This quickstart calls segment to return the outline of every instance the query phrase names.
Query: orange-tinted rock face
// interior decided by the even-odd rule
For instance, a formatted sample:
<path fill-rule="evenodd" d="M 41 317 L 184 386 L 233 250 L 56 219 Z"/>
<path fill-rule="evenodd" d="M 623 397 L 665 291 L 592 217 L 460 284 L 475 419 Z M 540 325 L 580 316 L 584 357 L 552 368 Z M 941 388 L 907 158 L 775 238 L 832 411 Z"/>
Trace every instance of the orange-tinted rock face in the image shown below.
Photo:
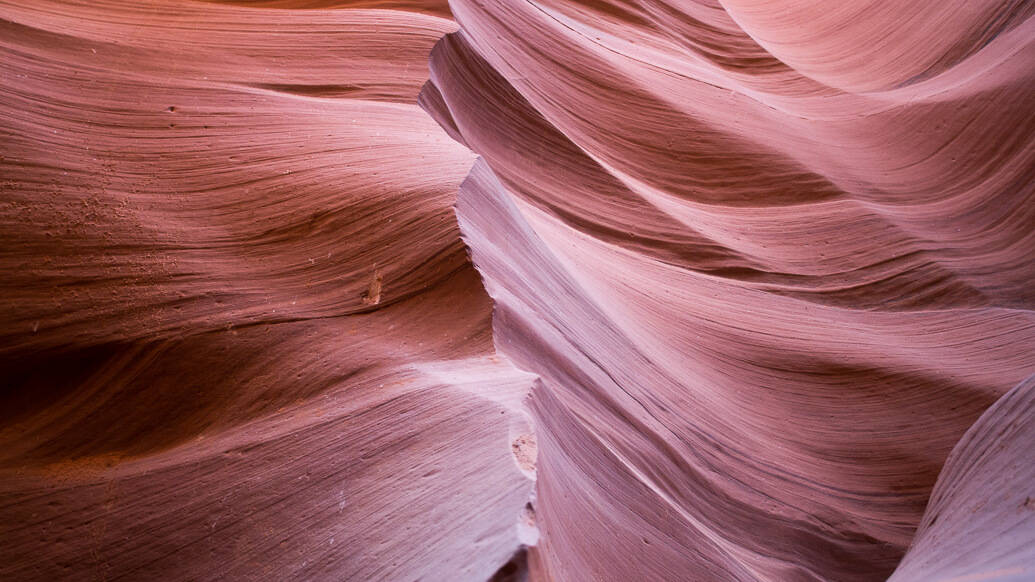
<path fill-rule="evenodd" d="M 36 1 L 0 5 L 0 475 L 0 577 L 5 579 L 592 580 L 1028 580 L 1035 576 L 1035 384 L 1035 3 L 743 0 L 662 3 L 269 0 L 224 2 Z"/>

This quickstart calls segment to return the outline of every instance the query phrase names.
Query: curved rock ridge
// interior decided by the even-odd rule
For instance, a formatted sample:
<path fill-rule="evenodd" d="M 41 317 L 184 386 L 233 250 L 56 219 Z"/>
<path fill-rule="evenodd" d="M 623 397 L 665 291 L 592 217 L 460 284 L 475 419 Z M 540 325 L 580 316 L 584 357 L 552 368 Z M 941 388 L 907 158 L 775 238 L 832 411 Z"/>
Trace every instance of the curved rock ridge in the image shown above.
<path fill-rule="evenodd" d="M 1035 498 L 1030 491 L 1035 478 L 1035 464 L 1030 462 L 1035 441 L 1035 376 L 1027 379 L 997 401 L 967 432 L 951 453 L 935 486 L 923 520 L 909 550 L 890 581 L 909 580 L 1030 580 L 1035 574 L 1035 524 Z"/>
<path fill-rule="evenodd" d="M 1035 3 L 1029 0 L 917 1 L 720 0 L 609 2 L 570 0 L 0 0 L 0 488 L 0 580 L 770 581 L 1017 582 L 1035 577 L 1035 199 Z"/>
<path fill-rule="evenodd" d="M 564 0 L 488 3 L 456 0 L 449 4 L 461 28 L 436 46 L 421 102 L 449 134 L 481 156 L 462 187 L 457 208 L 461 231 L 495 304 L 494 331 L 498 350 L 543 380 L 529 397 L 540 446 L 535 508 L 541 536 L 528 555 L 533 580 L 882 580 L 893 573 L 923 525 L 895 581 L 1029 579 L 1034 571 L 1035 515 L 1026 505 L 1035 439 L 1017 424 L 1035 412 L 1028 398 L 1002 395 L 1035 371 L 1035 126 L 1035 3 L 1025 2 L 951 3 L 878 1 L 839 6 L 805 0 L 768 1 L 593 3 Z M 1010 492 L 981 506 L 980 491 L 993 483 Z M 952 517 L 948 526 L 923 521 L 924 510 Z M 964 508 L 980 506 L 980 520 L 964 527 Z M 931 505 L 931 490 L 958 441 Z M 966 435 L 981 413 L 1005 397 Z"/>
<path fill-rule="evenodd" d="M 523 519 L 534 479 L 519 463 L 513 446 L 532 430 L 519 401 L 535 380 L 494 354 L 490 328 L 491 306 L 460 240 L 452 204 L 474 156 L 451 140 L 416 104 L 432 45 L 456 24 L 425 13 L 444 13 L 444 4 L 425 3 L 419 12 L 350 5 L 338 10 L 299 10 L 173 1 L 0 2 L 0 302 L 0 580 L 486 580 L 512 558 L 528 535 Z"/>

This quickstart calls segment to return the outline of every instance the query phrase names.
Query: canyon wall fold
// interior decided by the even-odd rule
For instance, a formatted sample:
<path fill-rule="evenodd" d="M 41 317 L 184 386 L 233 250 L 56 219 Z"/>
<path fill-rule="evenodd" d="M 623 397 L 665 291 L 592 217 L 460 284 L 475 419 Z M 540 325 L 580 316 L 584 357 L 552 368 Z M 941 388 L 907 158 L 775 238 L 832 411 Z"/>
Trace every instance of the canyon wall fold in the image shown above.
<path fill-rule="evenodd" d="M 1035 498 L 1031 494 L 1031 485 L 1035 477 L 1035 466 L 1030 462 L 1035 434 L 1035 377 L 1030 377 L 999 400 L 971 427 L 951 453 L 935 486 L 923 520 L 909 551 L 890 580 L 1001 580 L 1018 581 L 1030 579 L 1035 558 L 1035 521 L 1031 518 L 1035 507 Z"/>
<path fill-rule="evenodd" d="M 1035 3 L 1029 0 L 820 2 L 815 0 L 584 1 L 378 0 L 0 0 L 0 538 L 0 579 L 161 580 L 908 581 L 1028 580 L 1035 576 L 1035 259 Z"/>
<path fill-rule="evenodd" d="M 490 305 L 459 237 L 452 204 L 473 159 L 415 105 L 433 43 L 456 26 L 448 19 L 400 9 L 287 10 L 190 2 L 91 1 L 0 3 L 0 269 L 0 412 L 0 578 L 7 580 L 336 580 L 487 579 L 519 549 L 519 525 L 533 482 L 514 457 L 512 443 L 531 428 L 518 403 L 535 379 L 493 355 Z M 421 12 L 449 13 L 445 5 L 428 3 Z"/>
<path fill-rule="evenodd" d="M 931 3 L 871 2 L 840 6 L 816 2 L 593 3 L 561 0 L 491 3 L 457 0 L 450 5 L 461 28 L 436 46 L 422 103 L 447 131 L 482 157 L 461 189 L 458 210 L 462 233 L 496 306 L 495 333 L 498 349 L 543 380 L 529 398 L 540 441 L 536 509 L 542 536 L 529 555 L 534 580 L 878 580 L 890 576 L 910 546 L 948 453 L 985 410 L 1035 370 L 1035 301 L 1031 284 L 1035 270 L 1035 22 L 1032 3 Z M 937 506 L 957 516 L 987 482 L 1011 482 L 1010 503 L 989 502 L 982 526 L 924 528 L 895 580 L 1028 579 L 1035 571 L 1027 549 L 1035 540 L 1028 479 L 1035 440 L 1020 428 L 1009 454 L 961 454 L 946 469 Z M 1029 400 L 1012 396 L 1012 418 L 986 417 L 981 424 L 1008 430 L 1033 412 Z"/>

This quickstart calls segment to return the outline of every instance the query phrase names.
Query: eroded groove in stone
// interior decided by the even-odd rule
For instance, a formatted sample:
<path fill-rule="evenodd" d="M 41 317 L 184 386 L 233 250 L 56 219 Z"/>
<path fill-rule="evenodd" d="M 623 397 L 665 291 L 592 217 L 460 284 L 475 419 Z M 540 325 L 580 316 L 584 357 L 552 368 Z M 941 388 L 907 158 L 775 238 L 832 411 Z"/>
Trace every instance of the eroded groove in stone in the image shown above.
<path fill-rule="evenodd" d="M 1035 520 L 1031 469 L 1035 307 L 1035 3 L 1025 0 L 933 1 L 704 0 L 688 2 L 333 0 L 37 0 L 0 2 L 0 539 L 0 578 L 15 580 L 744 580 L 1026 580 L 1032 576 Z"/>

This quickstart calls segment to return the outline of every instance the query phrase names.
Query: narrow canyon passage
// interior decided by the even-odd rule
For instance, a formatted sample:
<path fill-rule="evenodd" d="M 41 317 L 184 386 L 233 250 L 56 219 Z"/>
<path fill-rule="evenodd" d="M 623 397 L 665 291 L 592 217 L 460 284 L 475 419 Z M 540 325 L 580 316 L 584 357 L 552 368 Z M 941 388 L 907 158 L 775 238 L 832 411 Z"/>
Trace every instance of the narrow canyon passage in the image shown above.
<path fill-rule="evenodd" d="M 1035 2 L 746 0 L 628 1 L 197 0 L 0 0 L 0 298 L 0 578 L 7 580 L 164 580 L 901 581 L 1032 580 L 1035 567 Z"/>

